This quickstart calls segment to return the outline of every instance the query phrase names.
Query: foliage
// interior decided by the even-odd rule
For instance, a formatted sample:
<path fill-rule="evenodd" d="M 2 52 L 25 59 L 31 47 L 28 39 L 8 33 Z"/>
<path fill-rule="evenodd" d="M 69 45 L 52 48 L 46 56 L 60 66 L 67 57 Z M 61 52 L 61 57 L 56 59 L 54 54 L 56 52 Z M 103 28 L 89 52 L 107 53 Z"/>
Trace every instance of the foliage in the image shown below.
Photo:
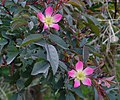
<path fill-rule="evenodd" d="M 104 1 L 98 0 L 1 0 L 0 5 L 0 75 L 2 82 L 0 86 L 0 92 L 5 98 L 14 100 L 18 99 L 27 100 L 33 99 L 33 100 L 37 97 L 38 100 L 42 100 L 44 98 L 47 100 L 51 98 L 51 100 L 77 100 L 81 99 L 100 100 L 104 99 L 117 100 L 120 98 L 120 94 L 119 83 L 120 79 L 119 70 L 120 62 L 119 58 L 120 54 L 120 47 L 119 43 L 120 33 L 120 10 L 118 2 L 109 1 L 109 0 Z M 81 85 L 77 88 L 74 88 L 72 80 L 68 76 L 68 71 L 75 68 L 74 66 L 78 61 L 82 61 L 84 64 L 84 69 L 88 66 L 94 69 L 94 73 L 90 77 L 92 81 L 92 86 L 90 87 Z M 37 16 L 38 12 L 45 13 L 45 9 L 50 6 L 54 8 L 54 14 L 58 13 L 62 15 L 62 20 L 58 23 L 60 27 L 60 30 L 56 30 L 52 28 L 43 29 L 44 23 L 40 21 Z M 4 91 L 3 87 L 4 83 L 8 85 L 10 93 L 8 97 L 6 96 L 7 92 L 6 90 Z M 112 76 L 116 77 L 112 80 L 106 80 Z M 107 82 L 111 85 L 108 89 L 106 86 Z M 102 80 L 104 84 L 98 84 Z"/>

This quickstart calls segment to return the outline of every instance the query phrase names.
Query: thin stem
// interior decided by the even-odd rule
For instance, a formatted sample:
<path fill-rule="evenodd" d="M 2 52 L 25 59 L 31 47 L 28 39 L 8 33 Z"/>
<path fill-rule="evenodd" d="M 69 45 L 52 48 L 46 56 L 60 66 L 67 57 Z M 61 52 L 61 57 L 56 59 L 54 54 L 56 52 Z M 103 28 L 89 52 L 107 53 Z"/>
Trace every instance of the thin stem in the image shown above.
<path fill-rule="evenodd" d="M 3 5 L 0 5 L 1 6 L 6 10 L 11 17 L 13 17 L 13 13 L 12 15 L 8 8 Z"/>

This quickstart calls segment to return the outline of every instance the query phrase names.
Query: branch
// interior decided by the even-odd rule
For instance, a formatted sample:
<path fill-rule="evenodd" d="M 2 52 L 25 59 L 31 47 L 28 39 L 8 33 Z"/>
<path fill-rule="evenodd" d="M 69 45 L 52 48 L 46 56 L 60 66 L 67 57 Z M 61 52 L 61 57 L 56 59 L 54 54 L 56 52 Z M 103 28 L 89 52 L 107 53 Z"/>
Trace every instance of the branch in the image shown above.
<path fill-rule="evenodd" d="M 8 8 L 3 5 L 4 8 L 8 13 L 11 17 L 13 17 L 13 13 L 12 15 Z"/>
<path fill-rule="evenodd" d="M 1 6 L 7 11 L 7 15 L 8 13 L 12 18 L 13 16 L 13 15 L 9 10 L 6 6 L 5 8 L 5 5 L 0 5 Z"/>
<path fill-rule="evenodd" d="M 117 10 L 117 0 L 114 0 L 114 10 L 115 8 L 114 18 L 116 18 Z"/>

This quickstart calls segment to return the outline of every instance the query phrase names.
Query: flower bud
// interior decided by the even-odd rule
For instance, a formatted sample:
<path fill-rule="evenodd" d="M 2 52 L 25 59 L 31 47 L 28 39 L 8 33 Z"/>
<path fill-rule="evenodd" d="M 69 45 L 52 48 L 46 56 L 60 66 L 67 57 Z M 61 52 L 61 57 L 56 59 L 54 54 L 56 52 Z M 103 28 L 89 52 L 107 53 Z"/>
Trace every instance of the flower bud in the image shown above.
<path fill-rule="evenodd" d="M 118 42 L 119 38 L 117 36 L 113 36 L 110 38 L 110 42 L 113 43 Z"/>

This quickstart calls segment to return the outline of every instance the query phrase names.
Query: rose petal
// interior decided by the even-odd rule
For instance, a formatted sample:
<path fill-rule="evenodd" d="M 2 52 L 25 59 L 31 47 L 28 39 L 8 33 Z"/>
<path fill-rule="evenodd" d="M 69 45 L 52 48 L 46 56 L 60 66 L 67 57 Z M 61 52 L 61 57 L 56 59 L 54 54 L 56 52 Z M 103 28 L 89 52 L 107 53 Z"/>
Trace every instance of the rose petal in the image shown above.
<path fill-rule="evenodd" d="M 105 82 L 104 85 L 105 86 L 107 86 L 107 88 L 110 88 L 110 84 L 106 81 L 103 82 Z"/>
<path fill-rule="evenodd" d="M 78 61 L 76 65 L 76 70 L 78 71 L 83 70 L 83 62 L 79 61 Z"/>
<path fill-rule="evenodd" d="M 72 71 L 68 71 L 68 75 L 73 78 L 75 77 L 75 75 L 76 71 L 74 70 L 70 70 Z"/>
<path fill-rule="evenodd" d="M 45 18 L 43 14 L 40 12 L 37 14 L 37 16 L 41 22 L 44 22 L 44 18 Z"/>
<path fill-rule="evenodd" d="M 74 81 L 74 88 L 76 88 L 80 86 L 80 81 L 76 79 Z"/>
<path fill-rule="evenodd" d="M 88 67 L 83 70 L 86 75 L 89 75 L 93 73 L 94 69 L 89 67 Z"/>
<path fill-rule="evenodd" d="M 43 29 L 48 29 L 48 25 L 44 23 L 44 25 Z"/>
<path fill-rule="evenodd" d="M 57 24 L 54 24 L 50 25 L 50 27 L 55 29 L 58 30 L 59 30 L 59 25 Z"/>
<path fill-rule="evenodd" d="M 104 80 L 111 81 L 115 78 L 115 76 L 111 76 L 113 77 L 104 78 Z"/>
<path fill-rule="evenodd" d="M 91 86 L 91 80 L 88 78 L 84 78 L 86 79 L 82 80 L 82 82 L 84 85 Z"/>
<path fill-rule="evenodd" d="M 60 21 L 62 19 L 62 15 L 61 14 L 57 14 L 53 16 L 54 21 L 55 23 Z"/>
<path fill-rule="evenodd" d="M 45 13 L 46 16 L 51 16 L 53 12 L 53 8 L 50 6 L 46 8 Z"/>

